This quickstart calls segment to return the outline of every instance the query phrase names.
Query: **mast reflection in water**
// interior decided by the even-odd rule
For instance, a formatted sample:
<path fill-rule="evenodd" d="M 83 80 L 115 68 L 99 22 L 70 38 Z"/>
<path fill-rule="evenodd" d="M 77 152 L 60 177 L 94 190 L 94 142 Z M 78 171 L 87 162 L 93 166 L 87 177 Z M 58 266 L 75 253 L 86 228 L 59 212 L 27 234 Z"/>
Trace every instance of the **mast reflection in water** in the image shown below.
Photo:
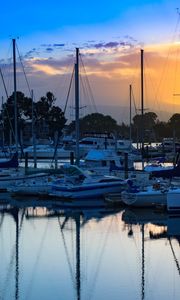
<path fill-rule="evenodd" d="M 22 201 L 14 201 L 13 207 L 7 203 L 1 206 L 0 215 L 1 236 L 0 247 L 1 262 L 0 279 L 0 299 L 73 299 L 77 300 L 94 299 L 129 299 L 179 299 L 180 295 L 180 248 L 180 218 L 169 216 L 165 213 L 155 212 L 151 210 L 117 210 L 102 208 L 74 208 L 58 206 L 51 202 L 39 201 L 40 202 Z"/>

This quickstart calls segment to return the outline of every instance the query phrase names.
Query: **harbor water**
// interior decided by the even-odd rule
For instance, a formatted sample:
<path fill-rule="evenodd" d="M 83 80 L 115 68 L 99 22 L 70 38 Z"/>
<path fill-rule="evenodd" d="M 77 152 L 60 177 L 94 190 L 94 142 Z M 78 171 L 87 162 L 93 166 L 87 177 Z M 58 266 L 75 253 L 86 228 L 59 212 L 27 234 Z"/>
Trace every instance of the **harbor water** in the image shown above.
<path fill-rule="evenodd" d="M 41 200 L 37 201 L 21 199 L 14 199 L 9 203 L 5 195 L 1 195 L 0 224 L 1 235 L 0 244 L 1 267 L 0 272 L 0 299 L 26 299 L 33 300 L 40 299 L 47 300 L 51 299 L 76 300 L 97 300 L 101 299 L 108 300 L 131 300 L 150 299 L 159 300 L 180 299 L 180 217 L 170 216 L 163 212 L 159 212 L 148 209 L 132 210 L 122 208 L 117 210 L 103 207 L 81 208 L 74 208 Z"/>

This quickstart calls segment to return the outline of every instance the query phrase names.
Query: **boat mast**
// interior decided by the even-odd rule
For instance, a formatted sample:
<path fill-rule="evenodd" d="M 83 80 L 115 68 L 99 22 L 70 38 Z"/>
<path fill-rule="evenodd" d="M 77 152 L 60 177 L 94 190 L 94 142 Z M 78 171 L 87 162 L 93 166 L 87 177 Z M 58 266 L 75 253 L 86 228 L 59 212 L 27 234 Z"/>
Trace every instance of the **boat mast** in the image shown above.
<path fill-rule="evenodd" d="M 79 48 L 76 48 L 76 55 L 75 72 L 75 123 L 76 141 L 76 165 L 79 165 Z"/>
<path fill-rule="evenodd" d="M 36 139 L 35 132 L 35 128 L 34 124 L 35 126 L 34 110 L 34 104 L 33 99 L 34 101 L 34 94 L 32 89 L 31 93 L 32 103 L 32 136 L 33 150 L 34 164 L 34 168 L 37 168 L 37 162 L 36 147 Z"/>
<path fill-rule="evenodd" d="M 16 152 L 18 152 L 18 135 L 17 118 L 17 96 L 16 79 L 16 43 L 15 39 L 11 40 L 13 41 L 13 65 L 14 81 L 14 111 L 15 127 L 15 140 Z"/>
<path fill-rule="evenodd" d="M 2 130 L 3 128 L 2 133 L 2 142 L 3 148 L 5 144 L 4 129 L 4 107 L 3 103 L 4 105 L 3 101 L 4 103 L 3 99 L 3 95 L 2 98 L 2 111 L 1 109 L 2 115 Z"/>
<path fill-rule="evenodd" d="M 132 116 L 131 112 L 132 100 L 132 88 L 131 83 L 129 87 L 129 91 L 130 105 L 130 122 L 129 126 L 130 126 L 129 138 L 131 141 L 132 135 L 132 129 L 131 122 Z"/>
<path fill-rule="evenodd" d="M 144 68 L 143 64 L 144 56 L 144 51 L 145 50 L 141 49 L 141 148 L 142 162 L 143 164 L 144 156 Z"/>

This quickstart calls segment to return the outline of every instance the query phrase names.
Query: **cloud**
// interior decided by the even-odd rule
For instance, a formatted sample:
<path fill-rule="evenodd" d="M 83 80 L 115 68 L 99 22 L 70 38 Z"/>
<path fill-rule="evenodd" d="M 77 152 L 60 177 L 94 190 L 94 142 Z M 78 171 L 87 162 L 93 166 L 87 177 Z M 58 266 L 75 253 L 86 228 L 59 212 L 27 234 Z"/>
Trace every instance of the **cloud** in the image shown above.
<path fill-rule="evenodd" d="M 47 75 L 53 75 L 64 74 L 64 70 L 65 71 L 62 67 L 61 69 L 57 68 L 54 67 L 47 64 L 45 65 L 46 64 L 42 64 L 38 63 L 40 64 L 32 64 L 32 66 L 34 69 L 35 70 L 39 72 L 45 73 Z"/>
<path fill-rule="evenodd" d="M 120 42 L 110 42 L 106 43 L 101 43 L 93 45 L 96 47 L 94 48 L 111 48 L 118 47 L 119 43 Z"/>
<path fill-rule="evenodd" d="M 53 47 L 64 47 L 66 45 L 63 43 L 59 43 L 61 44 L 53 44 Z"/>
<path fill-rule="evenodd" d="M 49 47 L 45 49 L 47 50 L 45 51 L 49 52 L 53 52 L 54 50 L 54 49 Z"/>
<path fill-rule="evenodd" d="M 49 48 L 49 47 L 53 48 L 56 47 L 54 48 L 59 47 L 64 47 L 65 45 L 65 43 L 55 43 L 53 44 L 41 44 L 40 46 L 44 48 Z"/>
<path fill-rule="evenodd" d="M 53 45 L 51 44 L 42 44 L 39 46 L 47 48 L 45 47 L 51 47 Z"/>
<path fill-rule="evenodd" d="M 39 51 L 35 48 L 33 48 L 33 49 L 25 53 L 25 55 L 21 58 L 28 59 L 33 58 L 35 56 L 39 56 L 40 55 L 40 51 Z"/>
<path fill-rule="evenodd" d="M 135 95 L 139 94 L 140 76 L 140 43 L 134 38 L 130 36 L 125 36 L 122 38 L 118 38 L 105 41 L 89 41 L 80 45 L 80 52 L 85 68 L 84 72 L 80 59 L 81 77 L 87 75 L 89 79 L 93 84 L 94 95 L 98 95 L 100 101 L 110 101 L 117 104 L 120 96 L 116 94 L 121 93 L 122 102 L 128 101 L 128 85 L 132 83 Z M 180 60 L 178 60 L 178 52 L 179 45 L 162 44 L 156 45 L 147 45 L 144 49 L 144 67 L 145 83 L 147 92 L 146 99 L 146 107 L 150 108 L 153 105 L 147 104 L 149 97 L 151 104 L 156 100 L 154 107 L 159 103 L 159 107 L 162 107 L 161 104 L 168 105 L 172 104 L 173 93 L 179 93 L 178 78 L 180 78 L 180 67 L 178 70 L 178 64 L 180 64 Z M 47 81 L 49 89 L 54 92 L 53 88 L 59 86 L 59 82 L 66 77 L 71 76 L 75 61 L 75 51 L 73 45 L 67 45 L 67 49 L 63 48 L 63 51 L 55 51 L 60 47 L 65 47 L 64 43 L 52 43 L 50 44 L 44 44 L 39 47 L 33 48 L 24 55 L 25 61 L 25 69 L 27 74 L 38 88 L 38 82 L 40 82 L 39 87 L 43 86 L 46 91 Z M 20 73 L 20 65 L 17 64 L 17 69 L 19 75 Z M 179 98 L 175 97 L 174 104 L 178 103 Z M 12 60 L 7 62 L 7 72 L 8 70 L 8 63 L 12 64 Z M 0 63 L 3 67 L 4 61 L 1 59 Z"/>

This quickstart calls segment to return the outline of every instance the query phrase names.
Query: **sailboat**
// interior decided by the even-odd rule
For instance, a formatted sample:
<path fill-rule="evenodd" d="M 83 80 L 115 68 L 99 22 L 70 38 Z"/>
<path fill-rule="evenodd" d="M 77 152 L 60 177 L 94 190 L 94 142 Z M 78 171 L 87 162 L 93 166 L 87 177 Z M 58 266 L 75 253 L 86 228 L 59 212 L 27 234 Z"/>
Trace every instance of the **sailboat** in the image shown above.
<path fill-rule="evenodd" d="M 34 185 L 31 183 L 35 180 L 37 184 L 40 180 L 42 183 L 46 177 L 47 179 L 48 175 L 47 173 L 37 173 L 32 175 L 26 175 L 26 168 L 19 168 L 18 157 L 18 136 L 17 115 L 17 100 L 16 73 L 16 43 L 15 39 L 12 40 L 13 44 L 13 64 L 14 86 L 14 94 L 13 92 L 14 100 L 14 114 L 15 126 L 14 124 L 15 132 L 14 136 L 15 142 L 15 152 L 12 157 L 13 158 L 8 159 L 4 159 L 0 160 L 0 191 L 5 191 L 13 185 L 13 186 L 17 183 L 23 185 L 24 183 L 25 187 L 28 181 L 30 185 Z"/>

